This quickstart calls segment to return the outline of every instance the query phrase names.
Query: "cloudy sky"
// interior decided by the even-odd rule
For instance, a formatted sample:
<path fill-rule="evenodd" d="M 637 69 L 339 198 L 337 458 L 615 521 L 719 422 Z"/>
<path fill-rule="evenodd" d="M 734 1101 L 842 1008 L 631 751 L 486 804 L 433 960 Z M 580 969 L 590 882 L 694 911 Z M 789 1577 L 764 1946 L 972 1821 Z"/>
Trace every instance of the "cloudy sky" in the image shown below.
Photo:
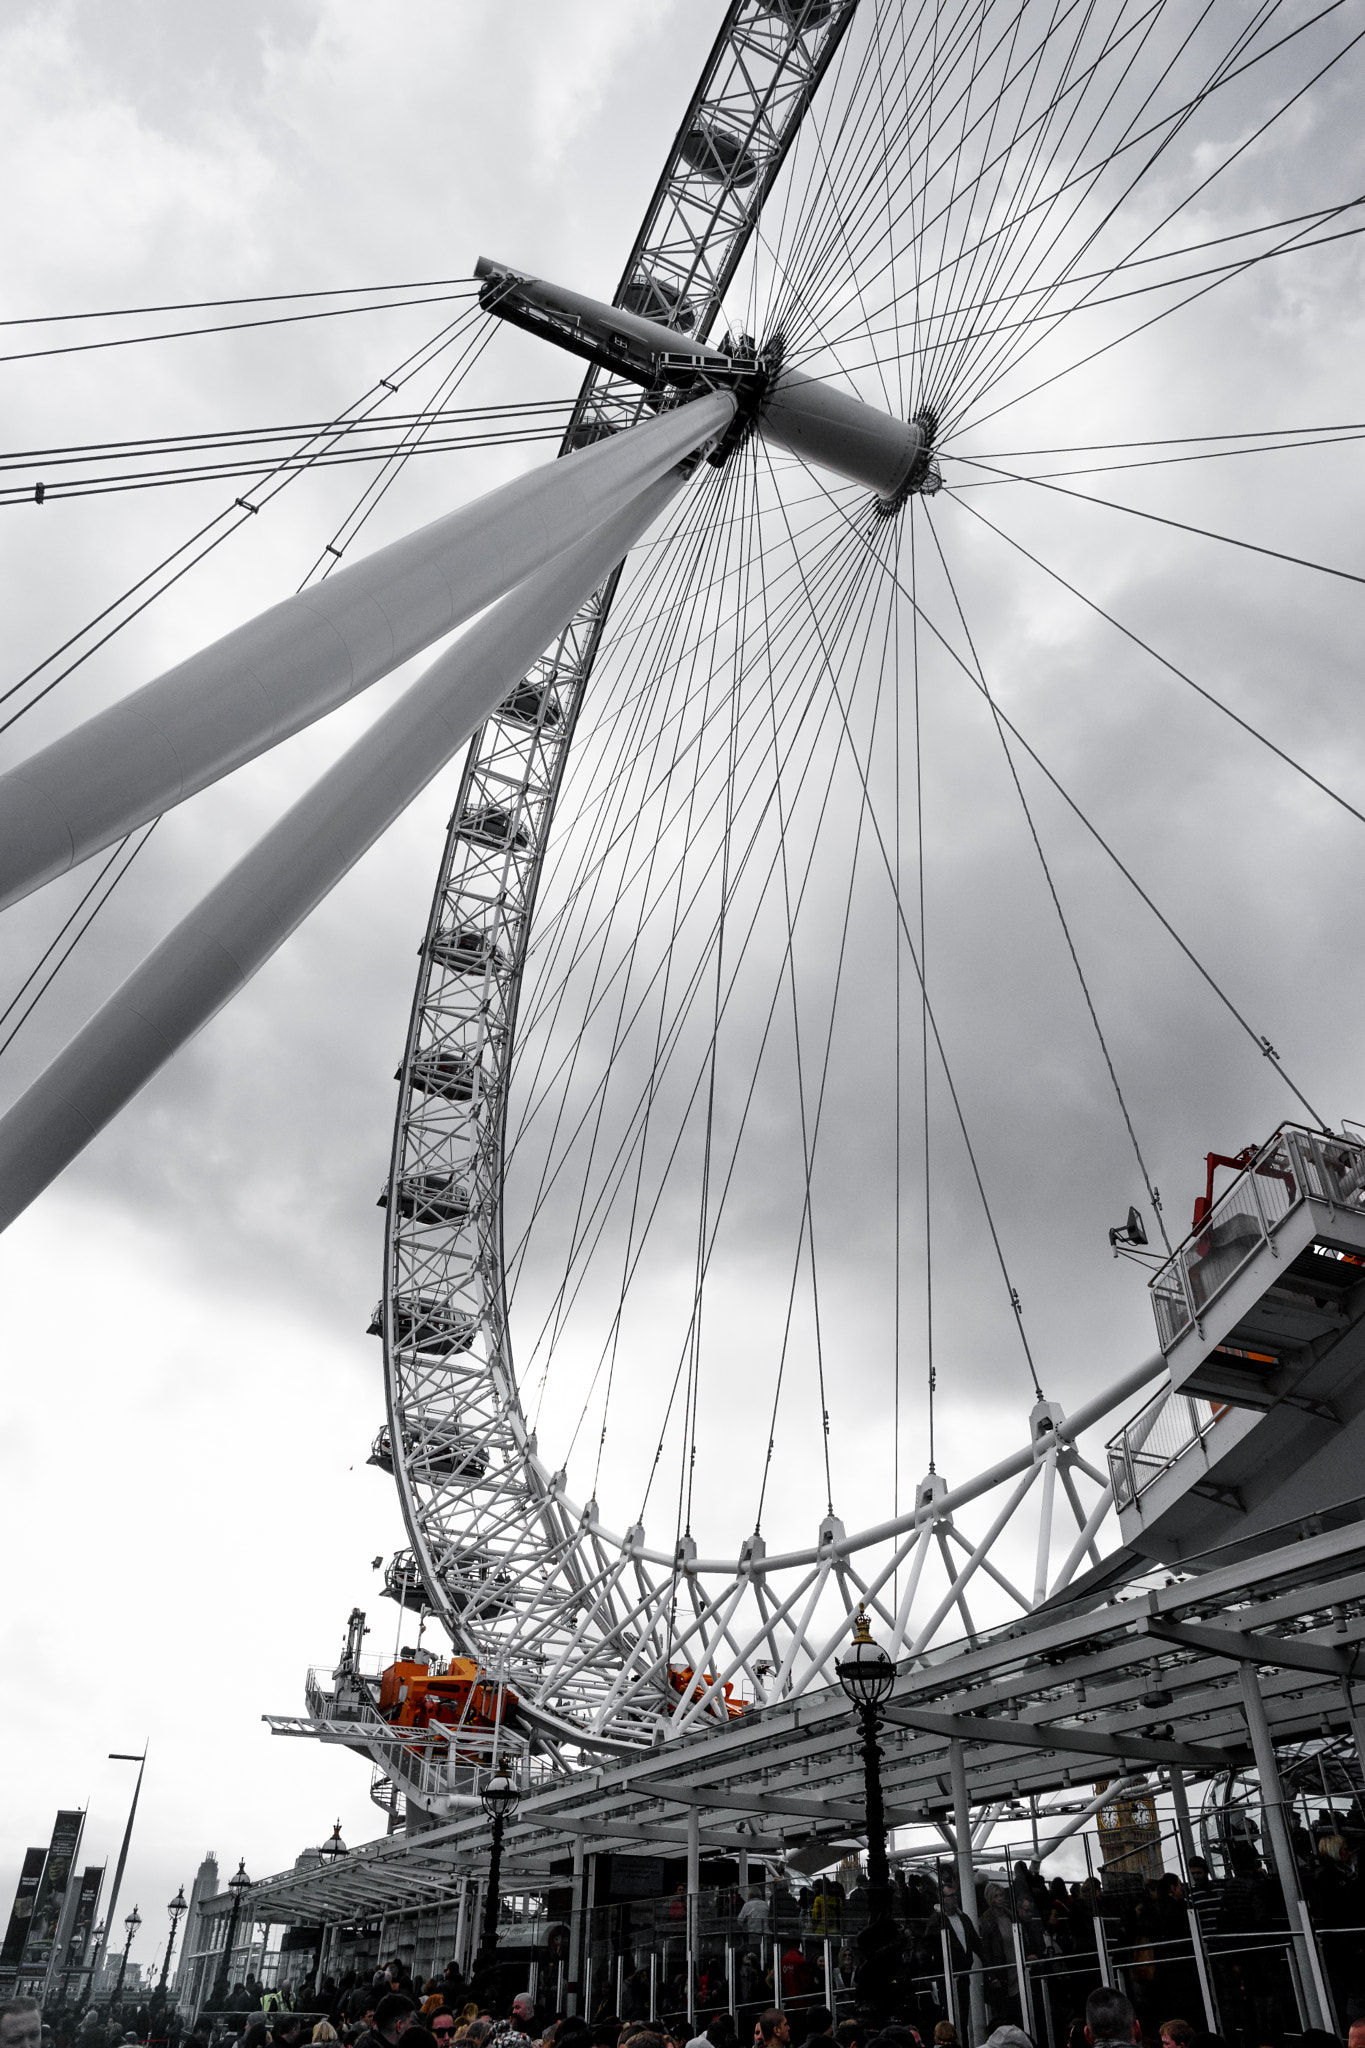
<path fill-rule="evenodd" d="M 377 1643 L 395 1626 L 370 1564 L 402 1539 L 390 1484 L 364 1462 L 383 1410 L 377 1345 L 363 1331 L 381 1282 L 378 1210 L 415 957 L 453 783 L 442 777 L 258 978 L 7 1235 L 0 1252 L 7 1326 L 3 1708 L 9 1750 L 0 1839 L 0 1899 L 57 1805 L 90 1804 L 89 1856 L 114 1853 L 128 1775 L 105 1752 L 153 1745 L 123 1905 L 140 1904 L 146 1959 L 163 1938 L 162 1906 L 209 1847 L 258 1874 L 281 1868 L 341 1817 L 349 1840 L 378 1831 L 362 1765 L 340 1752 L 270 1739 L 259 1716 L 299 1708 L 304 1667 L 333 1660 L 352 1603 L 371 1609 Z M 609 295 L 721 12 L 714 4 L 359 5 L 86 5 L 11 6 L 0 65 L 6 188 L 24 195 L 0 225 L 6 318 L 468 275 L 482 252 Z M 1009 709 L 1330 1119 L 1365 1111 L 1359 1068 L 1361 828 L 944 499 L 935 512 L 984 667 Z M 929 925 L 947 1037 L 1050 1395 L 1071 1400 L 1152 1348 L 1140 1275 L 1109 1260 L 1103 1230 L 1142 1195 L 997 748 L 950 668 L 927 660 Z M 997 490 L 985 510 L 1363 809 L 1358 588 L 1126 518 Z M 1253 273 L 1031 408 L 978 428 L 964 452 L 1348 423 L 1359 418 L 1360 270 L 1350 242 Z M 1181 1228 L 1208 1148 L 1235 1149 L 1292 1110 L 1285 1091 L 1043 793 L 1036 813 L 1154 1173 Z M 0 366 L 0 414 L 12 449 L 332 417 L 433 331 L 431 312 L 405 311 Z M 171 816 L 0 1068 L 8 1102 L 135 961 L 400 687 L 402 676 Z M 359 489 L 339 470 L 301 484 L 77 672 L 0 744 L 20 755 L 296 586 Z M 7 674 L 28 670 L 225 502 L 222 484 L 1 510 Z M 1360 468 L 1351 444 L 1104 482 L 1103 494 L 1359 571 Z M 940 1465 L 958 1477 L 1013 1443 L 1028 1396 L 973 1207 L 944 1125 Z M 1199 215 L 1204 236 L 1341 201 L 1362 187 L 1341 67 Z M 887 1365 L 856 1316 L 870 1222 L 855 1202 L 830 1225 L 829 1287 L 858 1343 L 841 1360 L 832 1404 L 836 1503 L 850 1524 L 888 1512 Z M 380 541 L 542 458 L 509 448 L 415 464 L 367 531 Z M 765 1399 L 738 1376 L 706 1418 L 717 1447 L 743 1422 L 740 1459 L 702 1482 L 717 1527 L 748 1526 Z M 510 335 L 490 356 L 478 397 L 560 398 L 577 386 L 572 369 Z M 5 915 L 5 1001 L 86 885 L 78 874 Z M 741 1210 L 754 1322 L 770 1321 L 791 1225 L 754 1199 Z M 841 1098 L 830 1195 L 855 1187 L 886 1110 L 868 1085 Z M 809 1541 L 825 1501 L 815 1455 L 793 1436 L 781 1488 L 781 1532 Z M 627 1401 L 610 1522 L 625 1524 L 658 1417 Z M 1228 130 L 1195 136 L 1179 173 L 1188 185 L 1257 122 L 1242 102 Z M 926 1456 L 918 1421 L 900 1450 L 911 1480 Z M 583 1400 L 574 1385 L 546 1417 L 567 1430 Z M 50 345 L 54 328 L 17 326 L 13 351 Z M 746 1270 L 723 1298 L 742 1320 Z M 907 1338 L 904 1386 L 923 1366 Z"/>

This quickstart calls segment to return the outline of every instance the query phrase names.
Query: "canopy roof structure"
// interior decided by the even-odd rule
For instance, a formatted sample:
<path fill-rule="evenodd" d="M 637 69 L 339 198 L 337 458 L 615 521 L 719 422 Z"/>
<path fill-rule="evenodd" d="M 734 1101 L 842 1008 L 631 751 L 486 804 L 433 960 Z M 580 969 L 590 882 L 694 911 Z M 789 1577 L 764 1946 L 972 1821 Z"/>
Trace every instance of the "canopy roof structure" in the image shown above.
<path fill-rule="evenodd" d="M 1267 1723 L 1277 1744 L 1347 1730 L 1365 1746 L 1365 1699 L 1356 1697 L 1365 1635 L 1365 1535 L 1355 1519 L 1331 1529 L 1285 1528 L 1263 1554 L 1176 1579 L 1159 1567 L 1089 1591 L 980 1640 L 943 1645 L 902 1664 L 883 1715 L 887 1822 L 899 1831 L 923 1830 L 926 1853 L 953 1843 L 953 1752 L 959 1744 L 970 1804 L 979 1813 L 1028 1794 L 1058 1795 L 1065 1808 L 1100 1781 L 1175 1768 L 1202 1778 L 1252 1765 L 1253 1749 L 1242 1671 L 1256 1672 Z M 831 1862 L 861 1835 L 864 1814 L 857 1725 L 840 1690 L 833 1688 L 680 1738 L 655 1755 L 569 1776 L 528 1792 L 505 1830 L 504 1882 L 541 1883 L 577 1844 L 590 1851 L 683 1853 L 691 1838 L 701 1849 L 817 1863 L 824 1844 Z M 285 1873 L 255 1886 L 250 1909 L 258 1920 L 332 1921 L 419 1909 L 454 1899 L 462 1881 L 487 1865 L 490 1825 L 473 1801 L 465 1816 L 359 1848 L 329 1868 Z M 301 1718 L 271 1716 L 274 1732 L 346 1741 L 348 1733 Z"/>

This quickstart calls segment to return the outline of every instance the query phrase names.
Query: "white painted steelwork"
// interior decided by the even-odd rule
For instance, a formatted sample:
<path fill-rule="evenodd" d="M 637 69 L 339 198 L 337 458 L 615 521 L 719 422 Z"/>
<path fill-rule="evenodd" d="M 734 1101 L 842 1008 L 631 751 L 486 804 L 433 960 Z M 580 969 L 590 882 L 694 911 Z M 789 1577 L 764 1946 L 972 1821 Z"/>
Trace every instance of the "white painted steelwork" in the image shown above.
<path fill-rule="evenodd" d="M 450 759 L 522 673 L 531 659 L 656 518 L 683 483 L 676 466 L 494 606 L 391 707 L 154 950 L 0 1120 L 0 1229 L 6 1227 L 188 1039 L 224 1006 Z M 723 395 L 668 416 L 675 444 L 722 429 L 733 402 Z"/>
<path fill-rule="evenodd" d="M 488 309 L 655 391 L 711 385 L 750 391 L 748 408 L 754 429 L 769 441 L 809 463 L 865 486 L 886 501 L 898 501 L 919 477 L 929 481 L 930 437 L 924 420 L 903 421 L 821 380 L 782 366 L 779 341 L 739 354 L 716 349 L 685 332 L 481 258 L 475 272 L 484 279 Z"/>
<path fill-rule="evenodd" d="M 561 1478 L 539 1463 L 518 1399 L 506 1314 L 501 1205 L 506 1093 L 525 946 L 568 749 L 615 589 L 610 578 L 471 744 L 432 903 L 404 1062 L 389 1184 L 383 1303 L 374 1327 L 384 1335 L 390 1446 L 416 1572 L 458 1651 L 510 1672 L 544 1739 L 652 1741 L 663 1711 L 668 1727 L 725 1717 L 724 1679 L 686 1700 L 668 1675 L 683 1662 L 708 1670 L 708 1645 L 730 1657 L 739 1600 L 755 1602 L 738 1667 L 761 1690 L 757 1666 L 768 1660 L 779 1695 L 806 1681 L 826 1593 L 849 1588 L 844 1564 L 826 1544 L 799 1600 L 769 1597 L 760 1544 L 723 1566 L 715 1594 L 682 1558 L 660 1578 L 637 1529 L 616 1547 L 599 1531 L 596 1506 L 567 1503 Z M 718 311 L 804 116 L 851 23 L 858 0 L 768 5 L 732 0 L 616 291 L 617 329 L 627 340 L 662 324 L 686 355 L 708 350 Z M 595 367 L 585 379 L 563 447 L 566 453 L 638 421 L 646 404 L 638 379 Z M 476 1458 L 451 1466 L 452 1436 L 476 1445 Z M 936 1556 L 953 1540 L 938 1517 L 932 1523 Z"/>
<path fill-rule="evenodd" d="M 716 394 L 708 411 L 649 420 L 638 435 L 615 437 L 519 477 L 266 611 L 0 776 L 0 909 L 326 714 L 470 618 L 571 545 L 725 424 L 730 402 Z"/>

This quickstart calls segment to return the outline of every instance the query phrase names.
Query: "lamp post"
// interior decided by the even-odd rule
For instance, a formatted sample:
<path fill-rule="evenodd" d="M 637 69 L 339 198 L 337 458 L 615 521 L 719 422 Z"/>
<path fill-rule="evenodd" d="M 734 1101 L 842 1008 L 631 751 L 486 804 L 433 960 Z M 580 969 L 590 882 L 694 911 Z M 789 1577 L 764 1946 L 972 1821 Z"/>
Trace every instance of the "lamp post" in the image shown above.
<path fill-rule="evenodd" d="M 156 1994 L 158 2001 L 164 2000 L 167 1985 L 169 1969 L 180 1919 L 188 1908 L 182 1884 L 167 1908 L 171 1923 L 171 1929 Z"/>
<path fill-rule="evenodd" d="M 214 1990 L 214 2005 L 217 2010 L 223 2010 L 229 1987 L 231 1959 L 244 1898 L 251 1888 L 251 1880 L 245 1872 L 244 1857 L 239 1860 L 238 1870 L 228 1882 L 227 1888 L 232 1895 L 232 1902 L 225 1945 Z"/>
<path fill-rule="evenodd" d="M 490 1776 L 481 1791 L 482 1804 L 492 1823 L 491 1851 L 480 1954 L 481 1961 L 490 1961 L 496 1952 L 500 1872 L 503 1832 L 506 1819 L 519 1803 L 520 1791 L 509 1776 L 505 1766 L 498 1766 Z"/>
<path fill-rule="evenodd" d="M 331 1837 L 319 1847 L 319 1855 L 327 1869 L 334 1869 L 339 1859 L 350 1853 L 342 1837 L 340 1818 L 334 1824 Z M 329 1943 L 334 1943 L 338 1937 L 339 1923 L 334 1922 L 325 1926 L 315 1968 L 316 1982 L 322 1984 L 328 1963 Z"/>
<path fill-rule="evenodd" d="M 871 1637 L 865 1607 L 860 1604 L 848 1653 L 835 1667 L 840 1684 L 858 1714 L 862 1732 L 861 1753 L 864 1766 L 870 1917 L 872 1923 L 892 1919 L 892 1897 L 886 1841 L 886 1827 L 881 1781 L 881 1754 L 877 1738 L 880 1708 L 894 1687 L 895 1667 L 889 1656 Z"/>
<path fill-rule="evenodd" d="M 127 1965 L 132 1944 L 136 1934 L 142 1923 L 136 1904 L 125 1918 L 126 1940 L 120 1963 L 118 1974 L 111 1999 L 111 2008 L 119 2004 Z"/>

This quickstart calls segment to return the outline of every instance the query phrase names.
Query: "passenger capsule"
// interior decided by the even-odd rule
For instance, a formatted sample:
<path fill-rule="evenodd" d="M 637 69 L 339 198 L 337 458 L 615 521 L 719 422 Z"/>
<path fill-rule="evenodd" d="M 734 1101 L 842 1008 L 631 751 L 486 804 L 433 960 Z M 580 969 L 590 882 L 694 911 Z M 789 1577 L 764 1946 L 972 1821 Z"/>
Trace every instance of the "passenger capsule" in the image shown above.
<path fill-rule="evenodd" d="M 462 816 L 458 829 L 461 836 L 477 844 L 500 850 L 523 850 L 529 845 L 529 837 L 524 828 L 517 827 L 512 814 L 498 805 L 487 804 L 471 808 Z"/>
<path fill-rule="evenodd" d="M 701 175 L 717 182 L 728 182 L 739 189 L 754 183 L 758 175 L 758 163 L 742 142 L 722 128 L 699 118 L 683 133 L 678 146 L 684 161 Z"/>
<path fill-rule="evenodd" d="M 633 273 L 621 297 L 625 309 L 650 319 L 661 320 L 682 332 L 688 332 L 695 324 L 696 315 L 683 290 L 641 267 Z"/>
<path fill-rule="evenodd" d="M 414 1055 L 409 1069 L 411 1086 L 421 1092 L 438 1095 L 450 1101 L 470 1101 L 480 1074 L 479 1062 L 435 1048 L 429 1048 Z M 401 1080 L 401 1067 L 394 1076 Z"/>
<path fill-rule="evenodd" d="M 438 929 L 429 942 L 430 955 L 451 971 L 469 974 L 481 974 L 490 967 L 495 973 L 502 971 L 507 964 L 505 957 L 495 945 L 490 934 L 471 927 Z"/>
<path fill-rule="evenodd" d="M 396 1346 L 438 1356 L 467 1351 L 478 1333 L 479 1323 L 476 1317 L 435 1296 L 395 1296 L 393 1340 Z M 377 1304 L 367 1334 L 379 1336 L 383 1334 L 382 1302 Z"/>
<path fill-rule="evenodd" d="M 553 689 L 540 687 L 529 680 L 524 680 L 498 708 L 498 716 L 532 728 L 538 725 L 548 728 L 556 727 L 562 720 L 563 712 L 557 693 Z"/>
<path fill-rule="evenodd" d="M 471 1206 L 467 1189 L 450 1174 L 425 1173 L 402 1176 L 399 1180 L 395 1205 L 400 1216 L 421 1223 L 460 1223 L 468 1217 Z M 390 1202 L 390 1188 L 386 1185 L 379 1198 L 377 1206 L 387 1209 Z"/>

